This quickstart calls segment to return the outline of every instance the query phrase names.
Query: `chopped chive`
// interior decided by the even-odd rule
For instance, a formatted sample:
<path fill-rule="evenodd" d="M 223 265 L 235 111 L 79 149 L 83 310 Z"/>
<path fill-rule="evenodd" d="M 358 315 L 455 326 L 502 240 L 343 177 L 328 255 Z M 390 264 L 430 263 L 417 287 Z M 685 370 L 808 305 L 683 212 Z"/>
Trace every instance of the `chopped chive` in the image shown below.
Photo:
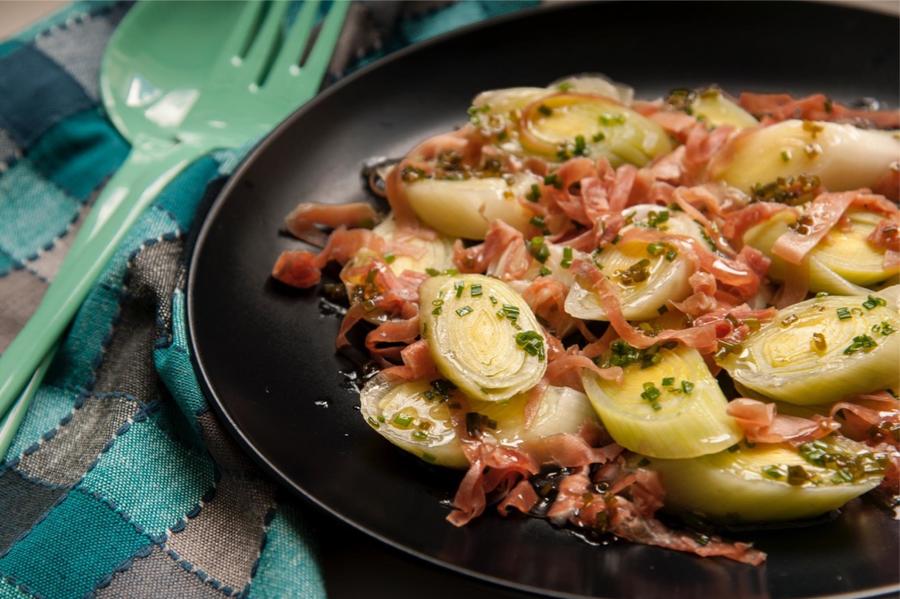
<path fill-rule="evenodd" d="M 686 380 L 682 380 L 681 387 L 682 391 L 686 394 L 690 394 L 694 388 L 695 384 L 690 381 Z"/>
<path fill-rule="evenodd" d="M 872 338 L 867 335 L 854 336 L 852 343 L 844 350 L 844 355 L 851 355 L 860 351 L 868 352 L 877 347 L 877 343 Z"/>
<path fill-rule="evenodd" d="M 661 224 L 666 223 L 669 219 L 669 212 L 666 210 L 661 210 L 659 211 L 651 211 L 648 213 L 647 222 L 649 228 L 657 228 Z"/>
<path fill-rule="evenodd" d="M 879 306 L 886 306 L 887 304 L 886 300 L 882 298 L 869 295 L 867 299 L 861 305 L 868 310 L 871 310 Z"/>
<path fill-rule="evenodd" d="M 844 320 L 851 319 L 852 317 L 849 309 L 845 307 L 841 307 L 836 310 L 839 320 Z"/>
<path fill-rule="evenodd" d="M 474 311 L 470 306 L 466 305 L 459 308 L 455 310 L 456 314 L 460 317 L 466 316 Z"/>
<path fill-rule="evenodd" d="M 583 156 L 587 155 L 586 142 L 584 135 L 577 135 L 575 138 L 574 148 L 572 152 L 575 156 Z"/>
<path fill-rule="evenodd" d="M 780 479 L 784 477 L 784 475 L 780 467 L 775 465 L 771 465 L 762 469 L 762 473 L 766 476 L 773 479 Z"/>
<path fill-rule="evenodd" d="M 552 173 L 545 176 L 543 181 L 545 185 L 550 185 L 558 189 L 562 189 L 562 181 L 556 173 Z"/>
<path fill-rule="evenodd" d="M 384 259 L 387 264 L 391 264 L 395 261 L 396 257 L 393 253 L 387 253 L 384 255 Z"/>
<path fill-rule="evenodd" d="M 539 272 L 540 277 L 541 276 L 548 276 L 552 274 L 552 272 L 549 268 L 544 265 L 541 265 Z"/>
<path fill-rule="evenodd" d="M 480 297 L 483 293 L 482 284 L 473 283 L 470 287 L 470 291 L 471 297 Z"/>
<path fill-rule="evenodd" d="M 414 419 L 413 417 L 398 413 L 393 416 L 391 423 L 398 427 L 403 428 L 408 428 L 412 423 Z"/>
<path fill-rule="evenodd" d="M 592 141 L 596 143 L 600 142 L 605 140 L 606 137 L 603 131 L 594 134 L 592 138 Z"/>
<path fill-rule="evenodd" d="M 541 192 L 540 188 L 538 184 L 532 184 L 529 191 L 526 195 L 526 200 L 533 202 L 538 202 L 541 197 Z"/>
<path fill-rule="evenodd" d="M 573 260 L 573 251 L 571 247 L 564 247 L 563 252 L 563 258 L 560 263 L 561 268 L 568 268 L 572 266 Z"/>
<path fill-rule="evenodd" d="M 440 271 L 434 268 L 430 267 L 429 267 L 425 269 L 427 274 L 432 277 L 440 275 Z"/>
<path fill-rule="evenodd" d="M 661 382 L 662 386 L 670 386 L 674 385 L 675 379 L 674 377 L 664 377 Z"/>
<path fill-rule="evenodd" d="M 431 311 L 432 315 L 441 315 L 442 311 L 442 307 L 440 306 L 436 307 Z"/>
<path fill-rule="evenodd" d="M 543 229 L 545 226 L 545 222 L 543 216 L 536 215 L 531 218 L 529 222 L 534 226 Z"/>
<path fill-rule="evenodd" d="M 489 299 L 492 305 L 496 305 L 498 302 L 498 300 L 493 296 L 489 296 Z"/>
<path fill-rule="evenodd" d="M 538 112 L 544 116 L 548 116 L 552 115 L 553 112 L 552 108 L 549 107 L 544 104 L 542 104 L 537 108 Z"/>
<path fill-rule="evenodd" d="M 417 430 L 410 434 L 412 438 L 419 441 L 423 441 L 427 439 L 428 438 L 427 434 L 421 431 Z"/>
<path fill-rule="evenodd" d="M 542 335 L 535 331 L 523 331 L 516 334 L 515 341 L 517 345 L 530 355 L 535 356 L 541 361 L 545 360 L 544 340 Z"/>
<path fill-rule="evenodd" d="M 620 125 L 625 123 L 625 116 L 622 114 L 604 113 L 600 115 L 598 120 L 601 125 L 607 126 Z"/>
<path fill-rule="evenodd" d="M 465 287 L 465 282 L 463 281 L 455 281 L 454 284 L 455 294 L 457 298 L 461 297 Z"/>
<path fill-rule="evenodd" d="M 782 150 L 780 154 L 782 162 L 788 162 L 791 160 L 792 156 L 792 152 L 789 150 Z"/>

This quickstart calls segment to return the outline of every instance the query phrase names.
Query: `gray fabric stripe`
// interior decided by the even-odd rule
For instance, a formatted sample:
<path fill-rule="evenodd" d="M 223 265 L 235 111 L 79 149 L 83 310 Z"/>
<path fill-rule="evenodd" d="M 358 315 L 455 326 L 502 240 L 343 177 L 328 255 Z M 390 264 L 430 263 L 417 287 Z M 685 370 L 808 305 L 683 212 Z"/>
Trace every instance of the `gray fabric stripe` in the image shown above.
<path fill-rule="evenodd" d="M 255 478 L 242 478 L 223 476 L 218 485 L 215 497 L 203 507 L 197 517 L 188 521 L 184 530 L 172 534 L 165 546 L 174 551 L 184 560 L 235 590 L 239 591 L 250 582 L 252 569 L 257 559 L 263 536 L 265 515 L 274 504 L 274 487 L 270 482 Z"/>
<path fill-rule="evenodd" d="M 38 519 L 53 506 L 56 501 L 68 490 L 47 487 L 27 480 L 14 470 L 10 469 L 0 475 L 0 556 L 4 553 L 14 541 L 25 531 L 31 528 Z"/>
<path fill-rule="evenodd" d="M 196 574 L 186 571 L 162 550 L 157 547 L 148 556 L 135 559 L 131 568 L 124 572 L 116 573 L 110 585 L 101 589 L 94 595 L 98 598 L 110 599 L 126 598 L 133 599 L 175 597 L 186 599 L 221 599 L 225 595 L 202 582 Z"/>
<path fill-rule="evenodd" d="M 87 16 L 82 20 L 64 28 L 55 28 L 36 38 L 35 43 L 38 48 L 66 69 L 78 82 L 92 99 L 97 100 L 99 96 L 99 72 L 103 51 L 109 37 L 127 9 L 120 6 L 105 14 L 93 17 Z"/>
<path fill-rule="evenodd" d="M 75 410 L 70 420 L 63 426 L 59 428 L 51 439 L 41 444 L 35 452 L 22 457 L 18 467 L 26 475 L 60 485 L 71 485 L 78 481 L 96 459 L 104 445 L 112 438 L 115 433 L 138 409 L 136 402 L 120 397 L 89 397 L 81 407 Z"/>
<path fill-rule="evenodd" d="M 0 325 L 0 353 L 3 352 L 31 315 L 46 291 L 47 284 L 34 274 L 26 270 L 15 270 L 0 279 Z"/>
<path fill-rule="evenodd" d="M 165 241 L 144 248 L 134 259 L 127 282 L 128 298 L 123 305 L 117 325 L 103 362 L 98 372 L 95 390 L 103 392 L 126 392 L 145 403 L 158 397 L 158 379 L 153 360 L 154 339 L 162 332 L 157 330 L 157 318 L 161 318 L 163 326 L 170 327 L 171 309 L 171 294 L 180 275 L 181 241 Z"/>
<path fill-rule="evenodd" d="M 5 163 L 10 159 L 19 156 L 19 150 L 16 144 L 5 130 L 0 129 L 0 164 Z M 0 172 L 2 172 L 2 167 L 0 167 Z"/>

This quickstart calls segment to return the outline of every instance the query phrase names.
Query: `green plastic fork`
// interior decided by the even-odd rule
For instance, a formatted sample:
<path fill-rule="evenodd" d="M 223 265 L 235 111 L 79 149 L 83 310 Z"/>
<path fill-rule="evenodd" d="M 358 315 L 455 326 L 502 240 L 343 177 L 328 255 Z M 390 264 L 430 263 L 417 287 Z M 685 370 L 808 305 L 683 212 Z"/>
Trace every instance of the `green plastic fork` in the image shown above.
<path fill-rule="evenodd" d="M 0 418 L 0 461 L 5 454 L 55 351 L 55 345 L 92 286 L 137 218 L 167 184 L 191 163 L 211 150 L 239 147 L 262 136 L 317 93 L 339 36 L 349 7 L 349 0 L 335 0 L 330 6 L 305 60 L 300 64 L 315 27 L 320 0 L 305 0 L 289 29 L 284 22 L 291 3 L 281 0 L 272 2 L 141 2 L 131 9 L 110 40 L 102 61 L 100 80 L 103 103 L 113 124 L 133 144 L 129 157 L 109 182 L 86 218 L 59 271 L 34 314 L 0 358 Z"/>

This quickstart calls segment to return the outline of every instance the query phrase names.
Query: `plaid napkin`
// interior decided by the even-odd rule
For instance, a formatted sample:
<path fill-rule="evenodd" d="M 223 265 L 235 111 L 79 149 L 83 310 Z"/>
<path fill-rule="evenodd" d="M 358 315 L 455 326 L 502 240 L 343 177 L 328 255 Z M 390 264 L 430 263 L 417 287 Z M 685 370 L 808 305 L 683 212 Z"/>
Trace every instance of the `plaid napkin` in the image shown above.
<path fill-rule="evenodd" d="M 241 158 L 241 151 L 223 151 L 200 159 L 169 185 L 132 229 L 76 317 L 0 471 L 0 598 L 109 596 L 114 597 L 322 597 L 326 593 L 299 502 L 283 494 L 246 458 L 216 421 L 200 391 L 190 364 L 185 325 L 185 244 L 200 205 L 212 198 Z M 98 71 L 105 45 L 129 4 L 77 3 L 0 46 L 0 352 L 30 316 L 56 272 L 92 201 L 128 154 L 129 146 L 106 118 L 99 104 Z M 331 70 L 333 79 L 393 49 L 494 14 L 516 10 L 534 2 L 395 2 L 392 15 L 378 2 L 354 7 Z M 374 48 L 375 52 L 359 52 L 361 39 Z"/>

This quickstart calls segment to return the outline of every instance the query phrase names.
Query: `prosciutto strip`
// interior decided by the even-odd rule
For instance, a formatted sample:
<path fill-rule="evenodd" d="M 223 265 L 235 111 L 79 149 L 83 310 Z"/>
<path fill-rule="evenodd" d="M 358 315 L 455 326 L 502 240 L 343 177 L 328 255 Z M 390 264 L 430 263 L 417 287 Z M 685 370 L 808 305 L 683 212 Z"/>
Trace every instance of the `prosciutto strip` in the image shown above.
<path fill-rule="evenodd" d="M 437 378 L 439 374 L 433 361 L 426 341 L 423 339 L 410 344 L 400 351 L 400 355 L 403 365 L 387 368 L 381 372 L 389 378 L 407 380 L 420 380 Z"/>
<path fill-rule="evenodd" d="M 840 429 L 844 435 L 858 441 L 868 441 L 883 442 L 900 447 L 900 440 L 893 436 L 887 431 L 888 425 L 900 426 L 900 401 L 885 391 L 875 393 L 861 394 L 836 403 L 831 407 L 830 414 L 832 418 L 840 418 L 843 422 Z"/>
<path fill-rule="evenodd" d="M 595 266 L 587 261 L 578 259 L 573 264 L 573 272 L 589 280 L 612 326 L 621 338 L 634 347 L 643 349 L 655 344 L 669 340 L 678 341 L 689 347 L 697 348 L 701 353 L 710 353 L 716 350 L 717 344 L 715 328 L 709 325 L 676 330 L 672 329 L 664 331 L 653 337 L 647 335 L 630 324 L 625 318 L 621 310 L 620 302 L 612 285 Z"/>
<path fill-rule="evenodd" d="M 889 214 L 896 214 L 897 210 L 896 206 L 884 197 L 861 191 L 849 191 L 851 192 L 824 193 L 817 196 L 809 206 L 805 215 L 798 221 L 800 226 L 781 235 L 776 241 L 772 250 L 774 254 L 793 264 L 801 264 L 807 253 L 814 248 L 841 219 L 847 209 L 852 206 Z"/>
<path fill-rule="evenodd" d="M 299 238 L 303 239 L 309 231 L 319 225 L 335 228 L 342 226 L 349 228 L 354 228 L 367 226 L 371 227 L 377 220 L 377 214 L 372 206 L 365 202 L 358 202 L 343 204 L 325 204 L 305 202 L 297 205 L 285 218 L 285 226 L 290 233 Z"/>
<path fill-rule="evenodd" d="M 516 485 L 498 505 L 497 509 L 500 514 L 506 516 L 509 512 L 511 507 L 526 515 L 540 500 L 532 485 L 528 480 L 522 480 Z"/>
<path fill-rule="evenodd" d="M 367 229 L 347 229 L 342 226 L 332 232 L 324 249 L 318 254 L 302 251 L 289 250 L 282 252 L 273 268 L 272 277 L 293 287 L 306 288 L 315 286 L 321 280 L 321 269 L 333 260 L 342 264 L 350 260 L 361 248 L 368 248 L 380 253 L 384 248 L 384 239 Z"/>
<path fill-rule="evenodd" d="M 795 118 L 801 119 L 827 121 L 838 121 L 860 119 L 870 122 L 879 128 L 894 129 L 900 127 L 900 111 L 895 110 L 877 111 L 852 109 L 831 100 L 823 94 L 816 94 L 797 99 L 787 94 L 760 94 L 744 92 L 740 94 L 739 103 L 745 110 L 758 117 L 765 116 L 777 121 Z"/>
<path fill-rule="evenodd" d="M 831 418 L 820 418 L 810 419 L 778 414 L 775 404 L 747 398 L 738 398 L 728 403 L 727 413 L 734 418 L 745 434 L 748 441 L 756 443 L 779 443 L 788 442 L 797 445 L 824 437 L 835 431 L 840 426 Z"/>
<path fill-rule="evenodd" d="M 560 433 L 532 441 L 526 442 L 522 448 L 536 461 L 541 464 L 552 464 L 563 467 L 575 468 L 592 464 L 603 464 L 619 455 L 624 449 L 616 444 L 600 448 L 593 448 L 583 436 L 570 433 Z"/>
<path fill-rule="evenodd" d="M 454 245 L 454 263 L 461 272 L 472 273 L 485 273 L 506 280 L 522 279 L 531 264 L 531 257 L 525 245 L 522 233 L 500 220 L 494 220 L 490 225 L 483 243 L 465 249 L 461 241 L 457 240 Z"/>

